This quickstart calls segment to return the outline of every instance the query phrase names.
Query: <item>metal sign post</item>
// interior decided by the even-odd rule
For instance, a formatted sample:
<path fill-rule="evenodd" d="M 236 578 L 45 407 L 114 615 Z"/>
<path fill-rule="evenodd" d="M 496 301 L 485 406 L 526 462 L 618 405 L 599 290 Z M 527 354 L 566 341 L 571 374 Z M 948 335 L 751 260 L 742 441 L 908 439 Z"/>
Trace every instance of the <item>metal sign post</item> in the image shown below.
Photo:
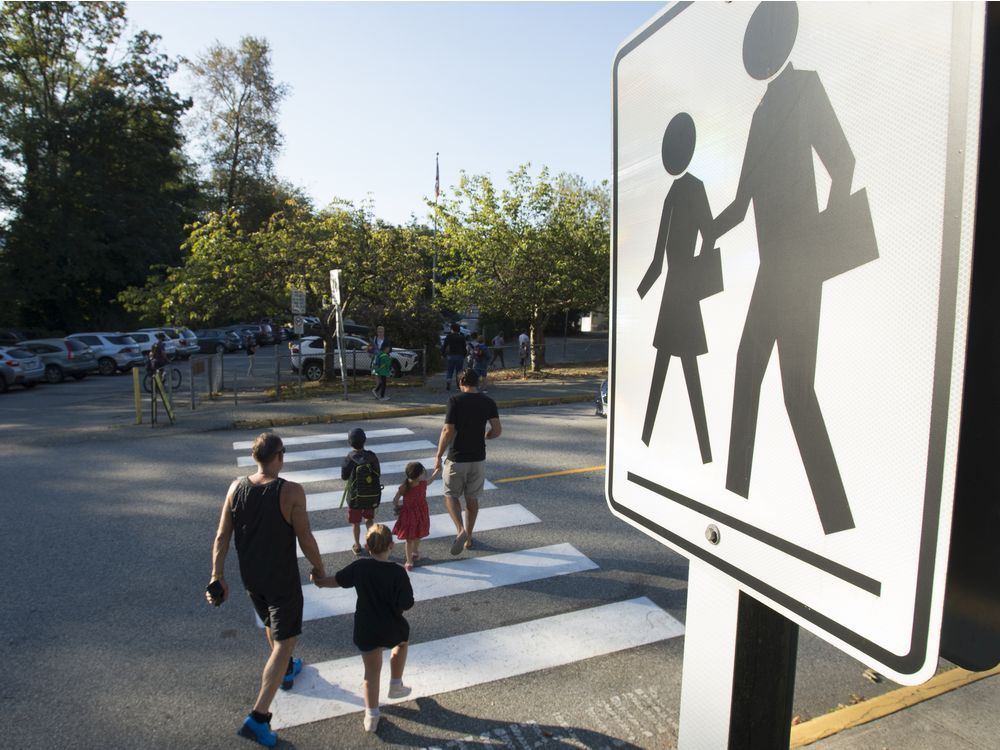
<path fill-rule="evenodd" d="M 347 383 L 346 378 L 346 364 L 344 356 L 342 310 L 340 284 L 341 269 L 330 270 L 331 298 L 332 304 L 334 308 L 336 317 L 336 328 L 337 354 L 340 365 L 340 371 L 345 400 L 349 400 Z"/>
<path fill-rule="evenodd" d="M 802 626 L 900 683 L 919 684 L 934 674 L 938 661 L 952 510 L 963 405 L 979 155 L 987 8 L 983 3 L 938 4 L 674 3 L 621 46 L 613 70 L 612 320 L 607 495 L 611 512 L 692 560 L 680 747 L 786 746 L 798 626 Z M 778 678 L 762 679 L 756 665 L 761 653 L 778 665 Z M 696 719 L 698 710 L 712 710 L 711 722 Z"/>

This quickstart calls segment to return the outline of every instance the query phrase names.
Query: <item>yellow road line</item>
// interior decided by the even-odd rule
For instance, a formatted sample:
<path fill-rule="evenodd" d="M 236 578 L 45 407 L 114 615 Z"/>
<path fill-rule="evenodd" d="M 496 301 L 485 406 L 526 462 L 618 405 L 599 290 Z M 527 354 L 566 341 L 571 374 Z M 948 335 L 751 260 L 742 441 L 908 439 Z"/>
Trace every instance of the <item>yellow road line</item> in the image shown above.
<path fill-rule="evenodd" d="M 542 478 L 597 471 L 602 471 L 606 468 L 605 464 L 600 466 L 572 469 L 524 476 L 493 480 L 494 484 L 498 484 Z"/>
<path fill-rule="evenodd" d="M 1000 666 L 981 672 L 972 672 L 959 668 L 938 674 L 922 685 L 901 688 L 841 709 L 792 727 L 790 748 L 799 748 L 853 727 L 862 725 L 968 684 L 1000 673 Z"/>

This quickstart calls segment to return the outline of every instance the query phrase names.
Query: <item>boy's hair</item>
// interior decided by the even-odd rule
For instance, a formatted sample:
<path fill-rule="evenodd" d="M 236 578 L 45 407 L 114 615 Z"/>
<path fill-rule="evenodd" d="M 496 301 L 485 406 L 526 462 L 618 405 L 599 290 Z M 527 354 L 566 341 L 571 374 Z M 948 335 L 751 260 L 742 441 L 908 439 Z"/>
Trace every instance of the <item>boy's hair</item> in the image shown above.
<path fill-rule="evenodd" d="M 460 325 L 457 323 L 452 323 L 451 326 L 451 331 L 456 332 L 456 333 L 460 331 Z"/>
<path fill-rule="evenodd" d="M 477 387 L 479 383 L 479 374 L 474 369 L 471 368 L 464 370 L 460 376 L 459 384 L 471 387 Z"/>
<path fill-rule="evenodd" d="M 283 450 L 283 442 L 278 434 L 271 432 L 266 432 L 258 435 L 254 442 L 251 455 L 255 462 L 262 465 L 270 463 L 277 454 Z"/>
<path fill-rule="evenodd" d="M 380 351 L 388 351 L 392 348 L 388 341 L 383 341 L 383 342 L 380 348 Z"/>
<path fill-rule="evenodd" d="M 359 427 L 354 427 L 348 434 L 348 442 L 351 447 L 357 449 L 363 449 L 366 442 L 366 435 L 363 429 Z"/>
<path fill-rule="evenodd" d="M 375 523 L 368 531 L 366 535 L 366 545 L 372 554 L 380 554 L 388 550 L 392 543 L 392 535 L 388 527 L 380 523 Z"/>
<path fill-rule="evenodd" d="M 411 462 L 406 465 L 404 472 L 406 479 L 406 484 L 408 488 L 413 486 L 416 481 L 421 475 L 425 473 L 425 468 L 421 462 Z"/>

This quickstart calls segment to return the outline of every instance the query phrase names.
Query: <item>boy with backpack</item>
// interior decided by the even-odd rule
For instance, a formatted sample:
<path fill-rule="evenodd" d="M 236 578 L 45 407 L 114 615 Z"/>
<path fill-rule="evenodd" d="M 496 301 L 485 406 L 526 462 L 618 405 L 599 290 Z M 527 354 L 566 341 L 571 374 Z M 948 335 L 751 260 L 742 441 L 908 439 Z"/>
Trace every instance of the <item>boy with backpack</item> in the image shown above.
<path fill-rule="evenodd" d="M 375 453 L 364 448 L 366 441 L 366 434 L 361 428 L 355 427 L 348 433 L 348 441 L 353 450 L 345 457 L 342 467 L 342 479 L 347 481 L 344 493 L 344 501 L 348 506 L 348 521 L 352 526 L 354 540 L 353 551 L 355 557 L 360 556 L 362 549 L 360 543 L 360 524 L 363 519 L 367 529 L 371 529 L 374 522 L 375 512 L 381 500 L 382 485 L 380 481 L 380 463 Z"/>
<path fill-rule="evenodd" d="M 485 344 L 480 340 L 478 332 L 473 332 L 470 337 L 469 348 L 468 369 L 474 369 L 480 377 L 480 383 L 479 392 L 486 392 L 486 379 L 488 372 L 488 357 L 489 351 Z"/>

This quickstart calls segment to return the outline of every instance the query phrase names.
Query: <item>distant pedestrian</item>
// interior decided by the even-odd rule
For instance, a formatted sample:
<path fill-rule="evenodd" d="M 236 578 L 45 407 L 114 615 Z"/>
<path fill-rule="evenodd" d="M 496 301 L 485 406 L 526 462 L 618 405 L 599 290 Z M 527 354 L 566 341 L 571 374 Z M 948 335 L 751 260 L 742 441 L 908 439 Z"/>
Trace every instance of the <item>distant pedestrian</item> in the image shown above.
<path fill-rule="evenodd" d="M 446 390 L 450 390 L 451 381 L 461 373 L 466 353 L 467 342 L 465 338 L 460 332 L 460 327 L 458 323 L 451 323 L 451 330 L 443 339 L 441 350 L 446 359 L 447 366 L 446 379 Z"/>
<path fill-rule="evenodd" d="M 369 343 L 368 348 L 368 352 L 372 354 L 374 358 L 378 353 L 382 351 L 383 346 L 389 343 L 386 337 L 384 326 L 380 325 L 376 329 L 376 335 Z M 391 344 L 389 344 L 390 348 L 391 351 Z"/>
<path fill-rule="evenodd" d="M 391 345 L 387 342 L 383 342 L 381 349 L 373 360 L 372 371 L 376 378 L 376 384 L 372 391 L 375 398 L 381 401 L 386 401 L 390 398 L 386 395 L 387 383 L 387 379 L 392 373 L 392 360 L 389 353 Z"/>
<path fill-rule="evenodd" d="M 495 363 L 499 358 L 502 370 L 506 368 L 504 357 L 503 349 L 505 342 L 502 329 L 492 340 L 491 343 L 493 350 L 492 357 L 490 361 L 490 368 L 493 368 Z"/>
<path fill-rule="evenodd" d="M 520 365 L 523 371 L 530 362 L 530 339 L 527 333 L 521 333 L 518 338 Z"/>
<path fill-rule="evenodd" d="M 392 535 L 386 526 L 378 524 L 370 528 L 366 536 L 366 545 L 371 558 L 356 560 L 332 576 L 318 574 L 310 577 L 317 587 L 356 588 L 357 596 L 352 640 L 361 652 L 364 667 L 363 696 L 365 708 L 363 727 L 366 732 L 375 732 L 379 722 L 380 675 L 383 663 L 383 649 L 391 647 L 388 697 L 392 699 L 403 698 L 412 692 L 402 681 L 406 662 L 410 632 L 409 624 L 402 614 L 414 605 L 413 591 L 407 572 L 388 558 L 393 546 Z"/>
<path fill-rule="evenodd" d="M 251 334 L 247 334 L 246 339 L 245 347 L 248 358 L 249 365 L 247 373 L 247 376 L 253 376 L 254 365 L 257 348 L 257 342 L 255 337 Z"/>
<path fill-rule="evenodd" d="M 363 429 L 355 427 L 348 434 L 348 442 L 352 449 L 345 458 L 342 465 L 342 479 L 349 483 L 345 490 L 345 500 L 348 506 L 348 522 L 352 527 L 354 542 L 352 550 L 355 556 L 360 556 L 362 549 L 360 543 L 360 523 L 364 520 L 367 530 L 372 527 L 377 509 L 381 499 L 380 462 L 375 452 L 365 449 L 366 435 Z"/>
<path fill-rule="evenodd" d="M 498 438 L 502 431 L 496 404 L 491 398 L 478 391 L 479 377 L 475 370 L 467 369 L 460 377 L 461 393 L 451 397 L 441 432 L 432 476 L 442 471 L 446 508 L 456 528 L 457 535 L 450 550 L 452 555 L 458 555 L 464 549 L 473 547 L 473 532 L 479 506 L 478 500 L 484 486 L 485 440 Z M 461 502 L 462 495 L 466 501 L 465 525 L 462 524 Z"/>
<path fill-rule="evenodd" d="M 479 391 L 485 393 L 486 391 L 486 380 L 488 368 L 488 351 L 484 343 L 480 340 L 478 332 L 471 332 L 468 347 L 467 367 L 476 371 L 479 376 Z"/>
<path fill-rule="evenodd" d="M 205 595 L 209 603 L 219 606 L 228 598 L 229 589 L 225 579 L 225 564 L 231 538 L 235 535 L 235 543 L 242 582 L 264 627 L 270 651 L 261 679 L 261 686 L 255 703 L 238 733 L 270 748 L 276 744 L 277 736 L 271 729 L 269 707 L 279 687 L 285 690 L 293 688 L 295 676 L 302 670 L 302 661 L 292 657 L 303 623 L 303 599 L 295 542 L 312 566 L 312 575 L 323 579 L 325 573 L 318 546 L 310 529 L 305 496 L 302 485 L 279 478 L 286 452 L 281 439 L 276 433 L 261 433 L 254 442 L 251 454 L 258 467 L 255 474 L 232 481 L 225 499 L 213 546 L 211 579 Z"/>
<path fill-rule="evenodd" d="M 410 462 L 405 467 L 405 480 L 399 487 L 393 499 L 393 507 L 398 519 L 393 529 L 393 533 L 397 538 L 405 541 L 405 567 L 408 572 L 412 570 L 414 564 L 419 558 L 419 547 L 420 539 L 428 536 L 430 521 L 426 495 L 428 483 L 424 466 L 419 462 Z"/>

